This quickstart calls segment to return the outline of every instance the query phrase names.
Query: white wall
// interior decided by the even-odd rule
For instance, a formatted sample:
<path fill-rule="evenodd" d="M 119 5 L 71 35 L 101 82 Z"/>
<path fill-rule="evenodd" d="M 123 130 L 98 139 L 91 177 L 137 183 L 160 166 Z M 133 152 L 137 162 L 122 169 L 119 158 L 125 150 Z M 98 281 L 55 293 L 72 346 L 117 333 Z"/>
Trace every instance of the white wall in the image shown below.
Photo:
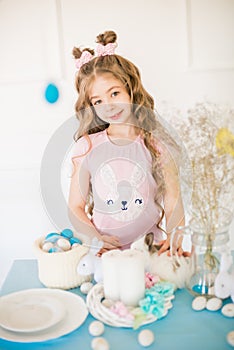
<path fill-rule="evenodd" d="M 40 187 L 40 165 L 43 153 L 49 141 L 59 127 L 74 114 L 74 104 L 76 96 L 74 88 L 74 76 L 75 70 L 71 52 L 73 45 L 94 46 L 96 35 L 108 29 L 114 29 L 118 35 L 118 53 L 128 57 L 140 68 L 145 87 L 155 98 L 157 110 L 163 112 L 165 104 L 183 110 L 204 99 L 224 105 L 234 105 L 234 63 L 233 24 L 234 4 L 233 0 L 141 0 L 130 1 L 122 0 L 111 2 L 107 0 L 91 1 L 69 0 L 0 0 L 0 116 L 1 120 L 0 137 L 1 154 L 0 171 L 0 211 L 1 215 L 0 272 L 0 284 L 14 258 L 33 258 L 32 245 L 35 238 L 57 228 L 55 223 L 51 222 L 45 211 L 41 200 Z M 57 103 L 50 105 L 44 99 L 43 92 L 47 82 L 55 82 L 60 91 L 60 97 Z"/>

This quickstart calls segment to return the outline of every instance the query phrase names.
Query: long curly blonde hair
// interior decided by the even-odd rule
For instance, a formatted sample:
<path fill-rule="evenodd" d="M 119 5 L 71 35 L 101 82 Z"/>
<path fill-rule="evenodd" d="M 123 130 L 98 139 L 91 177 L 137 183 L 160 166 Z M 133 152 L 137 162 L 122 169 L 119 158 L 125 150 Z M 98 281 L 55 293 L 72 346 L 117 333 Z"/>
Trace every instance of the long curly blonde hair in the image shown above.
<path fill-rule="evenodd" d="M 115 54 L 103 56 L 94 56 L 94 50 L 87 48 L 81 49 L 74 46 L 72 53 L 75 59 L 79 59 L 84 51 L 88 51 L 93 57 L 89 62 L 82 65 L 77 73 L 75 83 L 78 94 L 78 98 L 75 107 L 77 119 L 79 120 L 79 127 L 74 137 L 75 141 L 84 136 L 102 131 L 110 125 L 103 122 L 97 115 L 94 108 L 91 103 L 89 97 L 90 88 L 96 77 L 105 73 L 110 73 L 124 85 L 130 97 L 132 105 L 132 111 L 136 118 L 136 126 L 144 142 L 152 157 L 152 174 L 157 185 L 157 193 L 155 196 L 155 202 L 161 211 L 161 215 L 157 225 L 161 230 L 160 224 L 164 216 L 164 210 L 161 204 L 162 198 L 165 192 L 165 183 L 161 163 L 161 157 L 159 149 L 157 147 L 157 142 L 163 139 L 164 145 L 172 146 L 178 150 L 178 146 L 160 123 L 154 110 L 154 99 L 145 89 L 142 84 L 140 72 L 138 68 L 131 62 L 127 59 L 119 55 Z M 110 43 L 116 43 L 117 37 L 116 33 L 112 31 L 107 31 L 97 36 L 96 42 L 105 46 Z M 88 212 L 92 216 L 93 203 L 92 198 L 92 189 L 90 185 Z"/>

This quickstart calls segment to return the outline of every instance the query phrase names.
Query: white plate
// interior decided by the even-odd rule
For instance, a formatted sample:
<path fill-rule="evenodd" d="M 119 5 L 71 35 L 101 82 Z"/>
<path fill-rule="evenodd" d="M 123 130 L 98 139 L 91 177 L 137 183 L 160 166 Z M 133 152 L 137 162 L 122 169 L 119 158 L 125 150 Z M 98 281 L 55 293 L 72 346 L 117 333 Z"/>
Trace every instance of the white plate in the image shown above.
<path fill-rule="evenodd" d="M 49 340 L 57 338 L 71 332 L 83 324 L 86 319 L 88 315 L 88 311 L 85 303 L 83 299 L 79 296 L 71 292 L 57 289 L 46 289 L 41 288 L 37 289 L 31 289 L 26 291 L 29 293 L 33 293 L 37 292 L 42 296 L 46 296 L 52 298 L 56 298 L 59 302 L 63 304 L 65 311 L 65 316 L 56 324 L 42 331 L 38 332 L 32 332 L 28 333 L 20 332 L 13 332 L 0 327 L 0 338 L 16 342 L 37 342 Z M 5 298 L 5 296 L 1 298 Z"/>
<path fill-rule="evenodd" d="M 44 293 L 40 290 L 25 290 L 18 292 L 9 294 L 0 298 L 0 326 L 10 331 L 19 332 L 36 332 L 45 330 L 55 325 L 62 320 L 65 315 L 65 309 L 62 303 L 55 297 L 51 296 L 47 293 Z"/>

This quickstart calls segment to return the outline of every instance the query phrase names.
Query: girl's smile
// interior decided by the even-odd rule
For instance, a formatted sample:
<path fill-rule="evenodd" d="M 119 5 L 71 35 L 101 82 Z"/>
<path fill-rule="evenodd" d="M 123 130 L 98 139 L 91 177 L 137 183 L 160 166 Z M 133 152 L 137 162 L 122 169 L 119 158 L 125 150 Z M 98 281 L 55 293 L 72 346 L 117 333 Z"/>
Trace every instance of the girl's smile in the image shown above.
<path fill-rule="evenodd" d="M 114 115 L 109 117 L 111 120 L 117 120 L 121 118 L 121 115 L 123 111 L 120 112 Z"/>
<path fill-rule="evenodd" d="M 110 73 L 106 73 L 96 77 L 96 78 L 90 89 L 90 99 L 91 103 L 94 107 L 97 114 L 99 118 L 108 123 L 124 123 L 128 122 L 132 119 L 131 110 L 131 100 L 129 95 L 124 85 Z"/>

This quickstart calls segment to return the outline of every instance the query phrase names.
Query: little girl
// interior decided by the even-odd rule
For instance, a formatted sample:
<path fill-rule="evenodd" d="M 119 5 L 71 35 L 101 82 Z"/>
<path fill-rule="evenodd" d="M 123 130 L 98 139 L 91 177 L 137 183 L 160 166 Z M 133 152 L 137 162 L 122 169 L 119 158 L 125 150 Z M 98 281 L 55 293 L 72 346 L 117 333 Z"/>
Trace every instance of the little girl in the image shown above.
<path fill-rule="evenodd" d="M 86 48 L 82 50 L 78 48 L 73 49 L 77 69 L 76 86 L 79 95 L 76 104 L 76 114 L 79 121 L 79 127 L 75 137 L 74 155 L 72 159 L 74 167 L 71 181 L 69 199 L 69 215 L 75 229 L 91 237 L 95 236 L 104 243 L 100 254 L 108 250 L 118 248 L 123 249 L 128 248 L 134 240 L 149 232 L 153 232 L 156 242 L 161 245 L 159 253 L 169 249 L 170 233 L 174 227 L 184 224 L 184 214 L 180 191 L 179 176 L 173 151 L 178 156 L 180 149 L 159 122 L 154 111 L 154 100 L 144 88 L 141 81 L 139 70 L 133 63 L 119 55 L 115 54 L 117 35 L 112 31 L 108 31 L 103 34 L 98 35 L 96 51 Z M 165 231 L 161 226 L 165 214 Z M 164 241 L 163 231 L 168 235 Z"/>

